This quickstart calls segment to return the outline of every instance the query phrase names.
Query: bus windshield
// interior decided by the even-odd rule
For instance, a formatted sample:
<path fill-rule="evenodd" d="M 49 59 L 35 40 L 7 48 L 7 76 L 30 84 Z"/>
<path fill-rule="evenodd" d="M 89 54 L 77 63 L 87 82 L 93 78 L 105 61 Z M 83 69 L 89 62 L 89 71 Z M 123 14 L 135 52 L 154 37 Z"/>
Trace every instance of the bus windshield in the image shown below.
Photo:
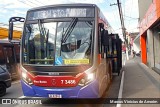
<path fill-rule="evenodd" d="M 26 24 L 24 33 L 25 35 L 23 47 L 22 52 L 23 50 L 23 57 L 22 55 L 23 60 L 23 64 L 31 64 L 46 65 L 63 66 L 70 65 L 74 65 L 91 64 L 92 55 L 91 52 L 92 39 L 93 27 L 93 21 L 82 21 L 77 19 L 79 18 L 74 18 L 70 21 L 45 22 L 38 19 L 38 23 L 32 23 Z"/>

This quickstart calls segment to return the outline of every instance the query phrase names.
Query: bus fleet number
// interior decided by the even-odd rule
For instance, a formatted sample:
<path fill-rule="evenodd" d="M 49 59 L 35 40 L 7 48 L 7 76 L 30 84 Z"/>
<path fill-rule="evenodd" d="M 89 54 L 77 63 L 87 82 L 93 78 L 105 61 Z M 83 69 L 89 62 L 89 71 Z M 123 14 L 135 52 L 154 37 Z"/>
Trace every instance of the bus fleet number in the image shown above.
<path fill-rule="evenodd" d="M 61 84 L 76 84 L 76 81 L 74 80 L 61 80 Z"/>

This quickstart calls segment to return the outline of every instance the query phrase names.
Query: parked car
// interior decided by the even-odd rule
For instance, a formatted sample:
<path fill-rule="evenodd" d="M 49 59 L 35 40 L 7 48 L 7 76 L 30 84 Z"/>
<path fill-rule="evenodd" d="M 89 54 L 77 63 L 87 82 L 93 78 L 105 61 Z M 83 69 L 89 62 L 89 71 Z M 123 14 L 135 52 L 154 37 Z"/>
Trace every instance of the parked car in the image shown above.
<path fill-rule="evenodd" d="M 0 66 L 0 97 L 4 96 L 6 93 L 6 88 L 9 88 L 11 85 L 11 76 L 7 69 L 4 67 Z"/>

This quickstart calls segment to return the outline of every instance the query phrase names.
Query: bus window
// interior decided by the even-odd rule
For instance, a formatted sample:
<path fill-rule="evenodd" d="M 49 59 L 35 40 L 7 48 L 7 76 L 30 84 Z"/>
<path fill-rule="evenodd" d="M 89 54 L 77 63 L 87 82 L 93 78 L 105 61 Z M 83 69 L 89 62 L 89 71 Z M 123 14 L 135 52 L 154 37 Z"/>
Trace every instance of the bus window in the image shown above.
<path fill-rule="evenodd" d="M 68 21 L 69 22 L 46 22 L 48 23 L 41 22 L 38 24 L 30 24 L 26 25 L 26 33 L 24 51 L 23 55 L 23 60 L 25 64 L 45 64 L 54 65 L 52 64 L 59 65 L 66 65 L 71 64 L 75 65 L 80 64 L 90 64 L 91 62 L 91 46 L 92 32 L 93 28 L 92 21 L 78 21 L 72 25 L 72 23 Z M 61 64 L 56 63 L 57 58 L 60 58 L 61 62 Z M 76 60 L 79 59 L 78 63 L 74 60 Z M 69 61 L 74 62 L 72 63 L 68 63 Z M 71 26 L 73 27 L 68 27 Z"/>
<path fill-rule="evenodd" d="M 11 65 L 15 63 L 15 59 L 13 51 L 13 47 L 5 47 L 3 48 L 4 50 L 4 55 L 6 59 L 6 63 L 9 65 Z"/>
<path fill-rule="evenodd" d="M 4 65 L 5 63 L 5 59 L 3 49 L 1 44 L 0 47 L 0 65 Z"/>
<path fill-rule="evenodd" d="M 104 28 L 104 24 L 103 23 L 99 23 L 99 27 L 98 31 L 99 29 L 98 33 L 99 31 L 98 42 L 98 47 L 99 51 L 98 49 L 99 52 L 97 53 L 101 54 L 101 58 L 104 58 L 105 48 L 106 47 L 102 44 L 103 40 L 104 33 L 105 29 Z"/>
<path fill-rule="evenodd" d="M 48 23 L 32 24 L 28 24 L 26 27 L 26 34 L 25 45 L 23 50 L 25 50 L 24 53 L 24 63 L 33 64 L 53 64 L 54 54 L 53 55 L 54 50 L 55 38 L 56 23 L 52 22 Z"/>
<path fill-rule="evenodd" d="M 70 59 L 76 60 L 77 59 L 90 59 L 91 57 L 91 44 L 92 28 L 92 22 L 77 22 L 77 23 L 66 39 L 66 41 L 61 43 L 61 41 L 64 37 L 63 36 L 63 32 L 67 32 L 66 30 L 70 23 L 71 22 L 59 22 L 58 25 L 57 31 L 56 48 L 56 56 L 63 56 L 61 57 L 65 60 Z"/>
<path fill-rule="evenodd" d="M 12 79 L 13 78 L 17 78 L 18 74 L 17 72 L 17 68 L 16 57 L 14 52 L 15 50 L 14 51 L 14 46 L 4 46 L 3 48 L 5 60 L 6 61 L 5 64 L 6 62 L 6 67 L 11 74 Z"/>

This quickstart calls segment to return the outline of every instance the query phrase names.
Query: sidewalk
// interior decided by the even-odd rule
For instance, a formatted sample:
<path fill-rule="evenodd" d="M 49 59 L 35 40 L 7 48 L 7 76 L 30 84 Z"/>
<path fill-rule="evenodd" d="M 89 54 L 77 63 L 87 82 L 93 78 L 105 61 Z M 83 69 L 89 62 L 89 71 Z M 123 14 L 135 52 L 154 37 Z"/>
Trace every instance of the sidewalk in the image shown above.
<path fill-rule="evenodd" d="M 154 71 L 150 69 L 145 65 L 142 63 L 141 62 L 140 57 L 136 57 L 134 58 L 130 58 L 130 60 L 126 61 L 126 63 L 124 67 L 124 80 L 123 89 L 122 98 L 160 98 L 160 75 L 158 74 Z M 159 107 L 159 105 L 157 104 L 123 104 L 120 106 L 125 107 Z"/>

